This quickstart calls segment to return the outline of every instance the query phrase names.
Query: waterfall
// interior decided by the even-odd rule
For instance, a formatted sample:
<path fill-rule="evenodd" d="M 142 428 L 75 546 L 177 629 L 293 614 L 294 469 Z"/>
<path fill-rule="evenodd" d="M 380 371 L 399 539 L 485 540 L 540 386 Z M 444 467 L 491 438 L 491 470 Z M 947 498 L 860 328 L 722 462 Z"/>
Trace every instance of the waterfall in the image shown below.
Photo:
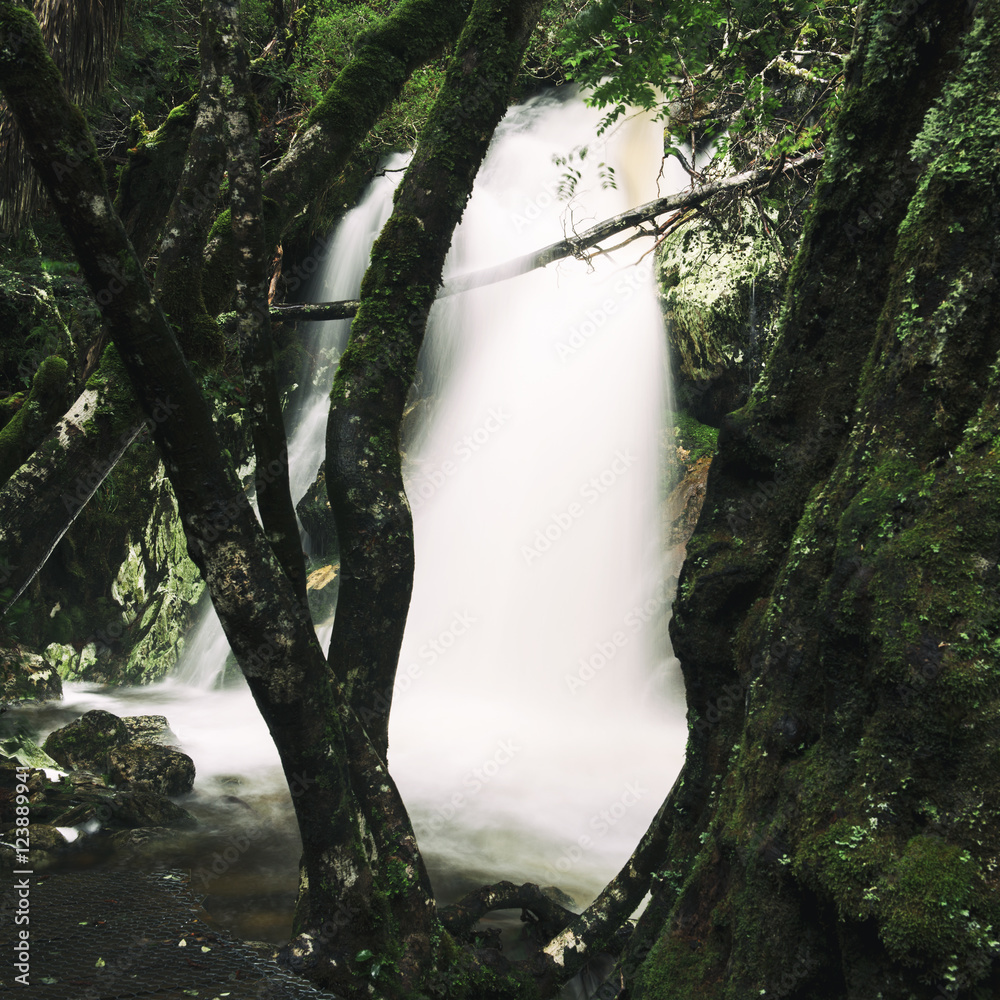
<path fill-rule="evenodd" d="M 306 384 L 300 405 L 290 416 L 288 446 L 290 487 L 294 504 L 298 502 L 314 479 L 325 451 L 325 431 L 330 391 L 337 361 L 347 343 L 350 320 L 307 323 L 302 345 L 307 361 L 299 379 Z M 323 253 L 315 255 L 324 264 L 311 290 L 317 301 L 338 301 L 357 297 L 372 245 L 390 213 L 392 196 L 408 157 L 396 153 L 388 159 L 355 208 L 346 214 L 332 234 Z M 211 689 L 221 680 L 230 646 L 206 593 L 204 614 L 189 636 L 181 659 L 173 673 L 173 681 L 201 689 Z"/>
<path fill-rule="evenodd" d="M 678 681 L 665 630 L 669 609 L 661 530 L 663 467 L 661 441 L 667 390 L 666 348 L 650 261 L 633 264 L 651 244 L 634 244 L 590 262 L 570 261 L 436 303 L 421 360 L 420 394 L 406 427 L 404 472 L 414 517 L 416 572 L 390 720 L 390 765 L 433 868 L 470 883 L 501 878 L 556 883 L 586 903 L 628 857 L 680 768 L 686 733 L 681 700 L 668 697 Z M 576 100 L 541 97 L 511 112 L 500 127 L 449 255 L 446 277 L 502 263 L 655 197 L 661 142 L 657 127 L 644 118 L 596 140 L 600 114 Z M 568 167 L 579 171 L 571 201 L 559 200 Z M 565 165 L 553 161 L 586 144 L 586 155 Z"/>
<path fill-rule="evenodd" d="M 500 284 L 440 300 L 432 310 L 416 388 L 404 426 L 404 474 L 414 516 L 416 573 L 391 715 L 389 764 L 413 819 L 439 895 L 445 899 L 473 883 L 500 878 L 557 884 L 585 905 L 628 857 L 679 770 L 687 737 L 679 675 L 666 635 L 669 601 L 663 539 L 664 421 L 669 383 L 665 345 L 650 262 L 635 264 L 651 244 L 637 242 L 587 261 L 571 260 Z M 445 267 L 449 276 L 497 264 L 657 196 L 661 133 L 652 122 L 636 119 L 597 139 L 598 114 L 574 97 L 545 96 L 511 110 L 498 130 Z M 209 611 L 188 645 L 178 671 L 154 690 L 128 695 L 131 711 L 166 713 L 180 745 L 195 756 L 199 784 L 232 774 L 273 790 L 280 782 L 276 754 L 243 683 L 212 691 L 228 651 L 214 612 Z M 329 388 L 349 323 L 316 324 L 311 333 L 307 400 L 294 419 L 289 449 L 295 500 L 306 490 L 322 457 Z M 372 241 L 387 216 L 398 172 L 379 179 L 334 233 L 314 295 L 321 300 L 355 297 Z M 687 179 L 676 175 L 660 186 L 680 188 Z"/>

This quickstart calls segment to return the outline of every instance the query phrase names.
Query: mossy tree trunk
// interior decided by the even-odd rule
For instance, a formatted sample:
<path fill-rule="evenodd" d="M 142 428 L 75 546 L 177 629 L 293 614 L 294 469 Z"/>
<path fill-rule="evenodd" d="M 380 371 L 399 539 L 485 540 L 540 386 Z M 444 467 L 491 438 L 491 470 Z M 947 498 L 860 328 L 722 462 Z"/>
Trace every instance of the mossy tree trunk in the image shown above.
<path fill-rule="evenodd" d="M 621 963 L 630 998 L 922 1000 L 1000 996 L 1000 592 L 1000 378 L 998 183 L 1000 179 L 1000 2 L 933 0 L 904 5 L 878 0 L 864 6 L 843 110 L 831 141 L 787 294 L 777 345 L 747 406 L 727 418 L 680 584 L 671 633 L 686 678 L 690 731 L 689 754 L 669 813 L 670 849 L 650 905 Z"/>

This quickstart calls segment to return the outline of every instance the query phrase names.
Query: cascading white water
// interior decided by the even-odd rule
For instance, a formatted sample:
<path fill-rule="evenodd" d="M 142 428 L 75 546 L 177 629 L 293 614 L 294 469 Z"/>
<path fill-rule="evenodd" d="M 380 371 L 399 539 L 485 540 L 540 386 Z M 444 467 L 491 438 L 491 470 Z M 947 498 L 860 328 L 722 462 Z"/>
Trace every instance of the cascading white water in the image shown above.
<path fill-rule="evenodd" d="M 680 768 L 686 734 L 678 677 L 664 630 L 669 611 L 661 531 L 663 480 L 661 437 L 668 382 L 664 338 L 649 266 L 633 266 L 647 245 L 635 244 L 591 262 L 571 261 L 440 302 L 434 307 L 421 360 L 423 396 L 407 420 L 405 475 L 414 516 L 417 569 L 391 717 L 390 766 L 413 818 L 442 897 L 473 881 L 500 878 L 558 884 L 585 905 L 628 857 Z M 455 239 L 446 272 L 456 274 L 499 263 L 654 197 L 660 158 L 658 128 L 648 121 L 635 121 L 602 140 L 595 135 L 600 115 L 575 98 L 542 97 L 511 111 L 501 126 Z M 213 612 L 192 637 L 178 672 L 155 689 L 101 695 L 67 684 L 66 708 L 165 713 L 181 746 L 195 758 L 203 800 L 217 793 L 211 778 L 241 774 L 245 799 L 258 784 L 272 797 L 281 783 L 273 746 L 244 684 L 210 691 L 228 651 Z M 336 231 L 316 297 L 325 300 L 355 296 L 371 242 L 389 212 L 395 173 L 379 181 Z M 331 368 L 300 415 L 289 447 L 294 497 L 305 491 L 321 459 Z M 567 204 L 555 196 L 566 167 L 552 160 L 588 145 L 575 197 Z M 323 324 L 309 350 L 313 358 L 341 351 L 348 323 Z M 618 188 L 601 186 L 611 166 Z M 285 850 L 290 877 L 297 852 Z"/>
<path fill-rule="evenodd" d="M 661 438 L 667 381 L 665 341 L 650 266 L 630 267 L 643 252 L 634 245 L 591 263 L 570 261 L 436 304 L 422 359 L 425 399 L 406 441 L 406 486 L 414 512 L 416 574 L 390 724 L 390 765 L 433 866 L 475 881 L 498 878 L 556 883 L 586 903 L 628 857 L 679 770 L 685 738 L 683 709 L 666 693 L 675 679 L 664 628 L 668 614 L 661 523 Z M 657 129 L 649 120 L 629 123 L 605 141 L 594 138 L 600 114 L 580 102 L 542 97 L 511 113 L 500 127 L 455 240 L 445 274 L 454 275 L 502 263 L 655 197 L 661 147 Z M 588 144 L 574 198 L 568 206 L 555 196 L 565 169 L 552 159 Z M 601 186 L 612 166 L 618 187 Z"/>

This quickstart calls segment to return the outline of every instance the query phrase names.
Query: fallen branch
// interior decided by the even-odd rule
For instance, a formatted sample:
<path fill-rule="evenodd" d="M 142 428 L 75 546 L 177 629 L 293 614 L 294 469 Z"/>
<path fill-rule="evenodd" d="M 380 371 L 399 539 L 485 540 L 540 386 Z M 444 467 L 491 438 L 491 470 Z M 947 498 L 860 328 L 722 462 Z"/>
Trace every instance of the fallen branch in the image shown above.
<path fill-rule="evenodd" d="M 539 924 L 540 937 L 547 939 L 553 937 L 574 920 L 577 915 L 563 907 L 552 899 L 536 884 L 528 883 L 518 886 L 508 881 L 502 881 L 493 885 L 482 887 L 468 894 L 457 902 L 438 911 L 438 916 L 442 924 L 456 939 L 463 940 L 468 936 L 477 922 L 490 912 L 506 909 L 522 909 L 522 919 Z"/>
<path fill-rule="evenodd" d="M 816 151 L 786 162 L 779 167 L 771 166 L 738 174 L 702 185 L 692 190 L 652 201 L 610 218 L 585 231 L 494 267 L 458 276 L 445 282 L 439 293 L 439 298 L 507 280 L 567 257 L 576 256 L 611 236 L 631 228 L 636 228 L 662 214 L 696 207 L 714 196 L 727 191 L 769 183 L 777 176 L 801 169 L 813 168 L 822 162 L 823 152 Z M 357 312 L 358 302 L 346 300 L 338 302 L 276 306 L 271 308 L 271 315 L 276 319 L 305 319 L 317 321 L 350 318 Z M 636 236 L 656 236 L 660 233 L 655 229 L 638 232 Z"/>

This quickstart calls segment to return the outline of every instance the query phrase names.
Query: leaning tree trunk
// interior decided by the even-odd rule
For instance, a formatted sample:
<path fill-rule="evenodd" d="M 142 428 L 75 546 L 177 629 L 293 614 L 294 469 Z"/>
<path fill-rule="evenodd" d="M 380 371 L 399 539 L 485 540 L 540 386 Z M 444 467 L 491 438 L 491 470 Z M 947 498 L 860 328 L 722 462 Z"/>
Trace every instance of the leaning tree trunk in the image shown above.
<path fill-rule="evenodd" d="M 520 0 L 506 5 L 478 2 L 463 33 L 411 163 L 396 195 L 394 210 L 372 251 L 372 262 L 363 282 L 361 304 L 334 382 L 327 433 L 326 483 L 340 541 L 341 583 L 329 661 L 381 756 L 386 757 L 388 721 L 396 667 L 409 603 L 413 569 L 412 521 L 401 474 L 399 433 L 405 399 L 412 383 L 429 311 L 441 284 L 444 260 L 495 128 L 505 111 L 511 84 L 541 5 Z"/>
<path fill-rule="evenodd" d="M 337 940 L 352 959 L 370 929 L 389 926 L 386 898 L 377 893 L 362 834 L 360 816 L 349 778 L 346 745 L 335 692 L 310 621 L 265 538 L 230 463 L 225 459 L 214 433 L 211 414 L 111 205 L 97 154 L 82 114 L 68 102 L 31 14 L 12 0 L 0 0 L 0 86 L 17 120 L 33 162 L 47 188 L 91 288 L 100 291 L 116 281 L 117 294 L 97 298 L 108 329 L 145 413 L 153 420 L 160 401 L 170 398 L 173 408 L 152 429 L 178 502 L 189 552 L 204 577 L 228 639 L 275 742 L 299 818 L 307 877 L 341 908 L 328 916 L 332 926 L 343 911 L 353 914 Z M 352 992 L 352 962 L 344 961 L 345 994 Z"/>
<path fill-rule="evenodd" d="M 843 110 L 832 138 L 789 287 L 778 342 L 750 402 L 724 423 L 699 525 L 689 546 L 671 630 L 687 686 L 691 743 L 676 797 L 669 859 L 620 969 L 631 998 L 880 998 L 995 997 L 1000 989 L 1000 757 L 1000 670 L 998 666 L 1000 519 L 1000 391 L 997 186 L 1000 181 L 1000 3 L 926 0 L 903 9 L 885 1 L 866 4 Z"/>

